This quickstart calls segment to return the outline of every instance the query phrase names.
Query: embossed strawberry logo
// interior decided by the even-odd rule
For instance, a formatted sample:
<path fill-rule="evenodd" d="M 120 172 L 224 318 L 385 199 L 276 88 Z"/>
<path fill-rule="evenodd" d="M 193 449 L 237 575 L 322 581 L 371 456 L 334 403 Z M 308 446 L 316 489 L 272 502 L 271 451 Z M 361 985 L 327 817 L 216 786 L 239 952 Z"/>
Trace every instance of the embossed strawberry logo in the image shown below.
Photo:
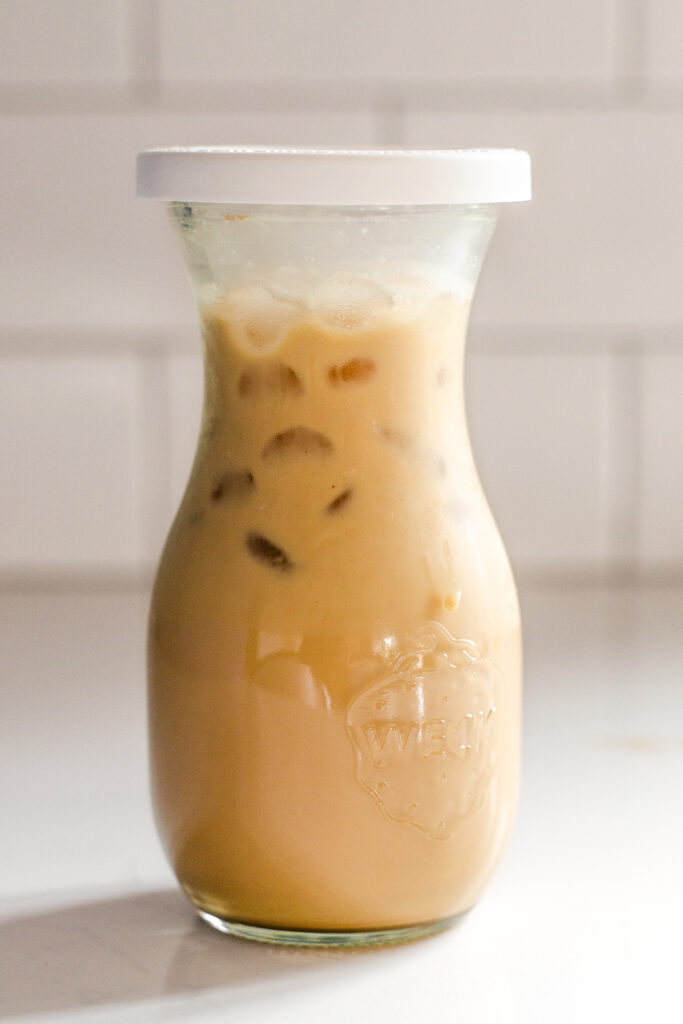
<path fill-rule="evenodd" d="M 490 736 L 495 707 L 495 693 L 502 679 L 499 669 L 481 654 L 474 642 L 453 638 L 443 625 L 432 621 L 413 635 L 407 648 L 393 660 L 390 673 L 355 698 L 347 713 L 347 728 L 356 752 L 358 778 L 391 820 L 415 826 L 433 839 L 448 839 L 481 807 L 495 766 Z"/>

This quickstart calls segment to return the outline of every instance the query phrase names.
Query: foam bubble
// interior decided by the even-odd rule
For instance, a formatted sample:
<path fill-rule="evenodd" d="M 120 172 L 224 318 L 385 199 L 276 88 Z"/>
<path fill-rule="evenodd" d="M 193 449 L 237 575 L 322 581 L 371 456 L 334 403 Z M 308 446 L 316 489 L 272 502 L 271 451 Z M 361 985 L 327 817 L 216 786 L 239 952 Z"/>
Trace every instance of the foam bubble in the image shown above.
<path fill-rule="evenodd" d="M 363 330 L 387 315 L 410 316 L 421 306 L 449 293 L 447 284 L 432 267 L 430 274 L 403 264 L 368 269 L 367 273 L 361 268 L 325 275 L 313 267 L 281 266 L 249 279 L 231 289 L 214 307 L 218 316 L 230 324 L 233 340 L 238 346 L 252 354 L 267 354 L 276 350 L 296 322 L 311 318 L 328 327 L 344 331 Z"/>
<path fill-rule="evenodd" d="M 291 302 L 305 306 L 311 306 L 313 293 L 320 279 L 318 274 L 309 269 L 303 269 L 291 266 L 282 266 L 272 271 L 266 279 L 262 279 L 262 283 L 278 301 Z"/>

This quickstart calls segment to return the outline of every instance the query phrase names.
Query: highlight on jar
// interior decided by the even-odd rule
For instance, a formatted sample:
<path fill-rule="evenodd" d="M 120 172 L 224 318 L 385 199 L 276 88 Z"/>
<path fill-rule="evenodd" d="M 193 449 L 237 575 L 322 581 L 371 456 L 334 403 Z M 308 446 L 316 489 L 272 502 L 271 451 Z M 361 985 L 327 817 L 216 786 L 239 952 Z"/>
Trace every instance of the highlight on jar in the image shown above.
<path fill-rule="evenodd" d="M 516 810 L 520 759 L 521 627 L 514 579 L 474 465 L 465 416 L 463 362 L 468 317 L 476 280 L 502 204 L 530 197 L 529 158 L 519 150 L 333 151 L 208 148 L 146 151 L 138 162 L 138 194 L 166 201 L 190 273 L 204 345 L 205 397 L 194 465 L 159 565 L 149 616 L 149 716 L 152 793 L 159 833 L 180 885 L 203 919 L 219 930 L 255 940 L 290 944 L 371 946 L 423 937 L 447 927 L 478 900 L 505 848 Z"/>

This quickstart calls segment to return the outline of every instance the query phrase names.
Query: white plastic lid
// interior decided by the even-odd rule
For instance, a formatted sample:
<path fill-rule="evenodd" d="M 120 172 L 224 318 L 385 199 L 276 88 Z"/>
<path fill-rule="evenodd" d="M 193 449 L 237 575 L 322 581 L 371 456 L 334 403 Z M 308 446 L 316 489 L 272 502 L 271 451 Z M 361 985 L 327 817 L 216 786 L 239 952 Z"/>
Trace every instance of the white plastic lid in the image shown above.
<path fill-rule="evenodd" d="M 365 206 L 458 205 L 523 201 L 531 198 L 530 158 L 526 152 L 509 149 L 433 150 L 337 150 L 254 147 L 178 147 L 140 152 L 137 163 L 137 196 L 163 200 L 234 204 Z"/>

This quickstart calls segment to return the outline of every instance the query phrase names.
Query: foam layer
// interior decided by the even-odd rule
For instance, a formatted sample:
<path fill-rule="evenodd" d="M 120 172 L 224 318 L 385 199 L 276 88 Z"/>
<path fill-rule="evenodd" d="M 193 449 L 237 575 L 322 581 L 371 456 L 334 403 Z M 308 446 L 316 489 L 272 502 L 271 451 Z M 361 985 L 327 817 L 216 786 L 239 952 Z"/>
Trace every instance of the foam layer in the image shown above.
<path fill-rule="evenodd" d="M 432 302 L 440 296 L 447 296 L 443 281 L 405 273 L 378 272 L 372 275 L 348 272 L 324 276 L 284 267 L 268 275 L 249 280 L 230 289 L 212 306 L 214 314 L 232 325 L 235 342 L 243 349 L 254 354 L 271 352 L 278 348 L 293 325 L 299 320 L 306 319 L 337 330 L 353 332 L 367 328 L 392 314 L 397 317 L 419 315 L 420 307 Z"/>

